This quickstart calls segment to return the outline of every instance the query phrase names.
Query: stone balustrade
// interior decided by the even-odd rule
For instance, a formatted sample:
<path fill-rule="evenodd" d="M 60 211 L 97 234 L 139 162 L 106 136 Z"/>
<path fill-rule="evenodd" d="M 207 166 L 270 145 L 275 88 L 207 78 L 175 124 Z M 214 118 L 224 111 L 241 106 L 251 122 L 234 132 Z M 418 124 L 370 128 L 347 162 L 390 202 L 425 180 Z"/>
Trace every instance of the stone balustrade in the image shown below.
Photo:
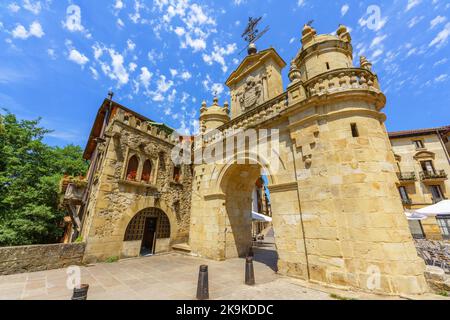
<path fill-rule="evenodd" d="M 309 97 L 315 96 L 356 89 L 362 89 L 371 90 L 376 92 L 380 92 L 380 89 L 377 76 L 368 70 L 359 68 L 346 68 L 342 69 L 336 69 L 319 75 L 307 81 L 304 85 Z"/>

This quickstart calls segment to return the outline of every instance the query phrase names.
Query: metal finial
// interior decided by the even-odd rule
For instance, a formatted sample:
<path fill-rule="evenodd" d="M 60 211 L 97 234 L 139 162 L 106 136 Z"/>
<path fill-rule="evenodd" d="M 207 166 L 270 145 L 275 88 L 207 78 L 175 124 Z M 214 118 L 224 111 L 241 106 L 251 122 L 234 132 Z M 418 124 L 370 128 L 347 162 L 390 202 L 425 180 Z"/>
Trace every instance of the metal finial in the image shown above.
<path fill-rule="evenodd" d="M 113 99 L 114 94 L 112 90 L 109 90 L 108 95 L 108 99 L 111 100 Z"/>

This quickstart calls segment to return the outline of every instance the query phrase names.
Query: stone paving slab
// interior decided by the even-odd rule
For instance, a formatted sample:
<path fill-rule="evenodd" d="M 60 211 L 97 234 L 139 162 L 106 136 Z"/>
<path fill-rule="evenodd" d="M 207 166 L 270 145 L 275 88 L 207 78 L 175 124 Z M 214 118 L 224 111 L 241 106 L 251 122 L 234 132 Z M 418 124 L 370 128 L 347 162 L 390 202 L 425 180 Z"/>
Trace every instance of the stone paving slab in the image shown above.
<path fill-rule="evenodd" d="M 264 263 L 264 259 L 255 259 L 254 266 L 255 270 L 256 286 L 244 286 L 244 279 L 245 259 L 231 259 L 223 262 L 207 260 L 179 254 L 171 253 L 164 255 L 124 260 L 114 263 L 104 263 L 81 267 L 82 282 L 90 285 L 87 299 L 94 300 L 186 300 L 195 299 L 199 266 L 206 263 L 209 267 L 210 299 L 232 300 L 236 299 L 243 300 L 328 300 L 334 298 L 329 294 L 337 292 L 342 297 L 369 299 L 392 298 L 360 293 L 344 292 L 327 289 L 299 280 L 280 276 L 276 274 L 271 263 Z M 41 300 L 70 300 L 72 293 L 66 286 L 67 276 L 67 268 L 16 275 L 0 276 L 0 299 Z"/>

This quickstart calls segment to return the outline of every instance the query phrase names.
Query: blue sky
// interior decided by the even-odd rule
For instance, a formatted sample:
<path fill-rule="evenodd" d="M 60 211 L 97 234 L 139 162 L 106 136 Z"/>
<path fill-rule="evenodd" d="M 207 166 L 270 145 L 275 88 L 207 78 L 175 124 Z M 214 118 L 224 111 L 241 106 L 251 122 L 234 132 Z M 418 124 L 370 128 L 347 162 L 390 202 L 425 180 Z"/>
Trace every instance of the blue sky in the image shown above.
<path fill-rule="evenodd" d="M 366 55 L 372 63 L 388 99 L 386 110 L 388 131 L 446 125 L 450 124 L 450 3 L 445 0 L 399 0 L 393 1 L 233 0 L 225 1 L 171 0 L 2 0 L 0 4 L 0 107 L 9 109 L 20 117 L 29 119 L 41 116 L 43 125 L 55 131 L 45 140 L 52 145 L 78 144 L 84 147 L 94 118 L 98 108 L 110 89 L 115 92 L 115 100 L 155 120 L 164 122 L 177 129 L 192 130 L 195 126 L 203 98 L 211 104 L 213 92 L 219 92 L 221 103 L 230 96 L 223 84 L 228 75 L 245 56 L 237 54 L 245 45 L 240 36 L 249 17 L 263 16 L 262 27 L 270 24 L 271 30 L 258 43 L 259 50 L 273 46 L 288 63 L 301 47 L 300 40 L 302 26 L 312 18 L 318 33 L 333 33 L 341 22 L 350 28 L 353 41 L 355 62 L 359 62 L 359 55 Z M 376 5 L 380 10 L 380 19 L 369 27 L 369 5 Z M 287 82 L 287 68 L 284 72 L 285 86 Z"/>

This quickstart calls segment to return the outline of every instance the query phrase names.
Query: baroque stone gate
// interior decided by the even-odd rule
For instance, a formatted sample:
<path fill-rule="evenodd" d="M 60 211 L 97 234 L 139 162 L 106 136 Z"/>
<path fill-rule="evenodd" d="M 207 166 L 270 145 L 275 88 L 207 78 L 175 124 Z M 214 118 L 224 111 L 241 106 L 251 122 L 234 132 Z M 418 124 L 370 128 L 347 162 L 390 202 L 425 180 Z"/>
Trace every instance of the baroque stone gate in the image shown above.
<path fill-rule="evenodd" d="M 423 276 L 424 263 L 417 255 L 396 187 L 395 161 L 384 124 L 386 117 L 382 112 L 386 101 L 371 65 L 363 56 L 358 67 L 353 66 L 353 55 L 350 36 L 345 26 L 340 26 L 336 35 L 317 35 L 313 27 L 305 26 L 303 30 L 302 47 L 290 65 L 288 90 L 283 91 L 281 71 L 286 64 L 273 48 L 257 52 L 254 46 L 250 47 L 249 54 L 225 82 L 231 90 L 231 119 L 228 115 L 229 106 L 219 107 L 217 99 L 209 109 L 203 104 L 200 119 L 204 141 L 195 148 L 212 155 L 223 149 L 221 138 L 238 129 L 279 129 L 279 150 L 266 159 L 249 153 L 239 156 L 239 149 L 224 164 L 204 163 L 195 167 L 191 208 L 190 246 L 194 254 L 214 259 L 222 259 L 245 255 L 251 242 L 248 230 L 250 223 L 250 202 L 252 184 L 264 169 L 269 179 L 276 244 L 279 257 L 278 265 L 280 273 L 317 282 L 387 293 L 421 293 L 428 290 Z M 247 164 L 237 164 L 234 158 L 247 159 Z M 276 170 L 271 167 L 275 160 L 277 164 Z"/>
<path fill-rule="evenodd" d="M 164 212 L 170 224 L 170 237 L 167 241 L 167 249 L 179 244 L 195 255 L 218 260 L 246 255 L 251 243 L 251 191 L 262 172 L 268 177 L 280 273 L 316 282 L 392 294 L 425 292 L 424 263 L 417 255 L 396 187 L 395 160 L 384 124 L 386 117 L 382 112 L 386 102 L 375 73 L 366 58 L 361 57 L 359 66 L 354 66 L 351 38 L 345 26 L 340 26 L 335 35 L 319 35 L 307 24 L 302 31 L 302 47 L 290 64 L 289 84 L 284 91 L 281 71 L 287 65 L 273 48 L 257 51 L 254 45 L 250 46 L 248 55 L 226 81 L 231 93 L 231 105 L 220 106 L 217 97 L 210 108 L 203 102 L 200 112 L 201 142 L 196 141 L 193 151 L 211 159 L 223 155 L 223 136 L 234 137 L 236 130 L 267 129 L 259 132 L 248 151 L 235 146 L 223 161 L 176 165 L 170 158 L 171 152 L 180 140 L 170 135 L 173 130 L 144 117 L 108 99 L 102 105 L 91 133 L 85 155 L 91 162 L 87 190 L 78 210 L 82 224 L 81 234 L 86 242 L 85 261 L 103 260 L 112 256 L 127 256 L 126 230 L 133 218 L 145 208 L 158 208 Z M 267 144 L 271 152 L 263 155 L 258 148 Z"/>

